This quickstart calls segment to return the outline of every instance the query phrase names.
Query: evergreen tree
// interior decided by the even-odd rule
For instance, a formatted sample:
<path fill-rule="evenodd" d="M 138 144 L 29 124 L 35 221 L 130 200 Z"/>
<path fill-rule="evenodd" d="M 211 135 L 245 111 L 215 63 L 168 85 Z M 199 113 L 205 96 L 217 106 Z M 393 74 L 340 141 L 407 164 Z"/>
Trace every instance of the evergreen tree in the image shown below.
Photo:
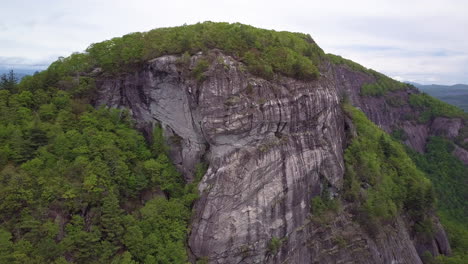
<path fill-rule="evenodd" d="M 13 70 L 11 70 L 7 73 L 9 74 L 2 74 L 0 78 L 0 89 L 4 89 L 10 91 L 11 93 L 15 93 L 17 91 L 17 87 L 18 79 L 16 76 L 16 75 Z"/>

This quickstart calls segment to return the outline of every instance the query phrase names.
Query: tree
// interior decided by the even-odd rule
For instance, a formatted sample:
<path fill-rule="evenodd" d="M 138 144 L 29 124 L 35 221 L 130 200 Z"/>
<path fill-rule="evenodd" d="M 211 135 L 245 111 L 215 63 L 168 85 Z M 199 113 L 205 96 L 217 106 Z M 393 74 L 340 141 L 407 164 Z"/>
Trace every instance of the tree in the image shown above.
<path fill-rule="evenodd" d="M 119 201 L 116 195 L 113 191 L 109 191 L 106 197 L 103 198 L 102 213 L 100 220 L 101 228 L 105 238 L 114 244 L 118 244 L 122 239 L 124 232 L 124 227 L 122 221 L 123 212 L 119 205 Z"/>
<path fill-rule="evenodd" d="M 152 148 L 152 152 L 154 156 L 157 156 L 161 154 L 166 154 L 168 150 L 163 133 L 163 129 L 161 125 L 157 125 L 156 124 L 153 130 L 153 135 L 152 139 L 153 141 Z"/>
<path fill-rule="evenodd" d="M 3 74 L 0 78 L 0 89 L 4 89 L 8 90 L 13 93 L 15 93 L 17 89 L 17 87 L 18 79 L 12 69 L 7 73 L 9 74 Z"/>
<path fill-rule="evenodd" d="M 12 239 L 12 235 L 8 231 L 1 229 L 0 230 L 0 263 L 8 263 L 12 261 L 12 254 L 13 244 L 11 240 Z"/>

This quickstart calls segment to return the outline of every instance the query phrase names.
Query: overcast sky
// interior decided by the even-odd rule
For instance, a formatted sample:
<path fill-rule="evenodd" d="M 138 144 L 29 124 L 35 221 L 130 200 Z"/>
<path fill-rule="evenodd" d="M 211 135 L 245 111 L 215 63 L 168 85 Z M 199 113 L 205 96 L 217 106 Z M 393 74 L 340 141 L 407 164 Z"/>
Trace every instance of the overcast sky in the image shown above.
<path fill-rule="evenodd" d="M 172 0 L 82 0 L 78 1 L 66 0 L 17 0 L 2 2 L 0 9 L 0 68 L 30 68 L 43 69 L 60 56 L 67 56 L 73 52 L 85 50 L 89 44 L 132 32 L 149 30 L 155 28 L 209 21 L 239 22 L 269 29 L 295 31 L 309 33 L 326 52 L 337 54 L 384 73 L 399 80 L 445 84 L 468 83 L 468 0 L 328 0 L 310 1 L 289 0 L 275 1 L 237 0 L 233 1 L 211 0 L 184 1 Z"/>

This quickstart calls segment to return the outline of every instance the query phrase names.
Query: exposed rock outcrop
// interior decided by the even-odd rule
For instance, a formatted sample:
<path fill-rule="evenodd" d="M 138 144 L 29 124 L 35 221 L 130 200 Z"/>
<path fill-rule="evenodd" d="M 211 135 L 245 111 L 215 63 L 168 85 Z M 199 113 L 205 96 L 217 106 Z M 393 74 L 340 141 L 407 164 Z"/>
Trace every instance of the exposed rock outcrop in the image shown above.
<path fill-rule="evenodd" d="M 420 92 L 415 88 L 390 92 L 384 96 L 361 96 L 360 91 L 362 84 L 371 83 L 375 81 L 374 77 L 365 73 L 353 71 L 349 67 L 342 65 L 337 66 L 333 65 L 331 70 L 333 73 L 333 77 L 340 92 L 347 95 L 355 106 L 359 107 L 367 116 L 372 121 L 389 134 L 396 129 L 403 129 L 407 137 L 404 142 L 413 149 L 421 153 L 425 151 L 425 146 L 430 136 L 441 136 L 450 139 L 456 138 L 464 125 L 460 118 L 455 118 L 437 117 L 425 123 L 421 123 L 416 120 L 420 113 L 408 105 L 409 97 L 413 94 Z M 397 105 L 392 105 L 391 101 L 399 103 Z M 457 156 L 463 161 L 463 155 Z"/>
<path fill-rule="evenodd" d="M 455 148 L 453 152 L 453 156 L 454 155 L 463 162 L 468 165 L 468 151 L 463 148 L 459 147 L 460 146 L 455 146 Z"/>
<path fill-rule="evenodd" d="M 452 139 L 456 138 L 459 134 L 459 132 L 463 125 L 463 121 L 459 118 L 452 118 L 438 117 L 433 120 L 433 121 L 431 125 L 431 131 L 432 129 L 434 135 L 445 137 L 451 139 Z"/>
<path fill-rule="evenodd" d="M 161 124 L 165 130 L 165 134 L 172 146 L 171 151 L 171 158 L 190 181 L 194 166 L 199 160 L 206 147 L 206 141 L 201 130 L 201 117 L 197 109 L 196 85 L 184 82 L 176 66 L 176 56 L 165 56 L 151 61 L 141 70 L 111 78 L 103 78 L 97 81 L 100 94 L 96 102 L 97 105 L 106 105 L 112 107 L 129 109 L 138 123 L 138 127 L 150 135 L 152 128 L 155 123 Z M 183 140 L 170 140 L 180 138 Z"/>
<path fill-rule="evenodd" d="M 412 236 L 404 219 L 399 218 L 374 237 L 367 235 L 346 210 L 326 225 L 320 225 L 310 220 L 310 199 L 326 188 L 333 196 L 342 188 L 344 169 L 343 150 L 348 140 L 346 130 L 352 130 L 340 107 L 340 101 L 344 92 L 348 93 L 353 104 L 359 107 L 377 124 L 388 132 L 392 132 L 395 120 L 404 120 L 404 114 L 412 111 L 408 105 L 398 108 L 390 107 L 383 98 L 359 96 L 360 85 L 373 80 L 365 73 L 354 72 L 343 66 L 323 65 L 322 76 L 316 81 L 302 81 L 286 78 L 269 81 L 256 77 L 245 71 L 238 61 L 217 51 L 213 51 L 214 59 L 206 73 L 205 81 L 199 82 L 190 77 L 186 67 L 193 67 L 200 55 L 191 57 L 190 66 L 178 66 L 178 57 L 166 56 L 151 60 L 139 70 L 116 77 L 99 77 L 97 83 L 100 92 L 96 104 L 129 108 L 142 130 L 148 129 L 156 122 L 161 124 L 171 145 L 171 155 L 189 182 L 193 177 L 193 168 L 202 157 L 209 162 L 209 168 L 199 186 L 201 197 L 196 205 L 189 242 L 189 249 L 193 258 L 206 258 L 212 263 L 422 263 L 417 253 L 421 246 Z M 422 152 L 429 133 L 442 133 L 444 125 L 437 124 L 432 128 L 407 122 L 403 128 L 415 138 L 408 138 L 408 144 Z M 451 252 L 442 229 L 439 225 L 437 235 L 425 248 L 435 254 Z M 417 91 L 407 90 L 393 95 L 404 97 Z M 268 243 L 278 238 L 280 245 L 273 249 Z M 449 129 L 447 136 L 455 135 L 455 129 Z M 413 130 L 423 132 L 412 134 Z"/>

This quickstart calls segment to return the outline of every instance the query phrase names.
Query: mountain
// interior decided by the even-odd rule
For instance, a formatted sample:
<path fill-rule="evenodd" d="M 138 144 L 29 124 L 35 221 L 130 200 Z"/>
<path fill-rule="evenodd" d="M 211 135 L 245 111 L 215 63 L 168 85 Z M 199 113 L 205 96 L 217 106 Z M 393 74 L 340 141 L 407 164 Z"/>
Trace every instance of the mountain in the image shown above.
<path fill-rule="evenodd" d="M 412 86 L 401 83 L 349 60 L 324 52 L 309 35 L 260 29 L 240 24 L 206 22 L 193 25 L 134 33 L 91 45 L 86 51 L 54 62 L 47 70 L 25 78 L 17 86 L 0 90 L 0 153 L 0 262 L 45 263 L 401 263 L 463 263 L 468 247 L 467 207 L 468 117 L 462 110 L 420 92 Z"/>
<path fill-rule="evenodd" d="M 443 85 L 423 85 L 415 83 L 411 83 L 415 86 L 422 91 L 427 93 L 432 96 L 437 98 L 443 101 L 461 108 L 466 112 L 468 112 L 468 85 L 464 84 L 458 84 L 449 86 Z"/>

